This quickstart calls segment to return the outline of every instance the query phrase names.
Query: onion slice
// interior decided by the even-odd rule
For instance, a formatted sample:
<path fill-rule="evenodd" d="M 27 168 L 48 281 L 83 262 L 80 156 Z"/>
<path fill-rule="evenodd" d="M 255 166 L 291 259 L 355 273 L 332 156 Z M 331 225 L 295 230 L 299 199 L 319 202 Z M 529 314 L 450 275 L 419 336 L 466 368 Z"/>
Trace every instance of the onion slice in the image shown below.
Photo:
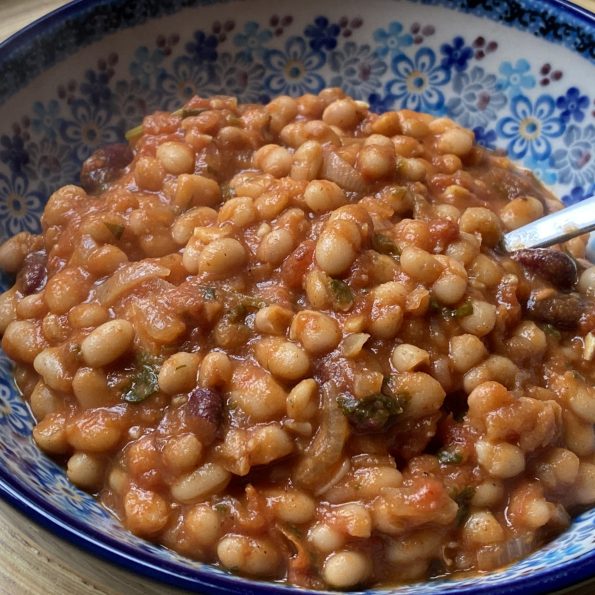
<path fill-rule="evenodd" d="M 170 269 L 152 261 L 140 261 L 122 267 L 117 270 L 113 276 L 97 289 L 96 295 L 99 301 L 103 306 L 108 307 L 114 305 L 116 301 L 125 294 L 129 292 L 136 286 L 150 279 L 167 277 L 170 273 Z"/>
<path fill-rule="evenodd" d="M 481 547 L 477 553 L 477 561 L 479 570 L 492 570 L 506 565 L 514 561 L 525 557 L 532 551 L 534 544 L 534 538 L 530 535 L 521 535 L 502 543 Z"/>
<path fill-rule="evenodd" d="M 316 488 L 327 483 L 329 469 L 338 462 L 349 434 L 349 425 L 337 402 L 337 389 L 333 382 L 327 382 L 322 387 L 322 411 L 321 422 L 317 432 L 305 451 L 305 456 L 298 465 L 294 475 L 295 481 L 300 484 L 309 488 Z"/>
<path fill-rule="evenodd" d="M 367 185 L 362 175 L 352 166 L 333 151 L 329 151 L 325 153 L 321 173 L 321 177 L 333 182 L 345 190 L 360 193 L 366 191 Z"/>

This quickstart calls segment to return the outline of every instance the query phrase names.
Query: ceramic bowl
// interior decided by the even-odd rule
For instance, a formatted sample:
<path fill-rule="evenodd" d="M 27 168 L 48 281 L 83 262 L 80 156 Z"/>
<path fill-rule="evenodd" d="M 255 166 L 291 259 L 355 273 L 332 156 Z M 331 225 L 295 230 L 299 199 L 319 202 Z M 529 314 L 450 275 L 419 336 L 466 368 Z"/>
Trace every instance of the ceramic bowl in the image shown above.
<path fill-rule="evenodd" d="M 101 145 L 121 140 L 126 129 L 139 123 L 143 115 L 157 109 L 176 109 L 194 94 L 232 94 L 247 102 L 262 102 L 280 94 L 316 93 L 327 85 L 338 86 L 378 111 L 404 107 L 449 116 L 473 130 L 481 144 L 504 149 L 519 164 L 531 169 L 569 205 L 592 193 L 595 186 L 595 18 L 562 0 L 485 0 L 368 0 L 364 3 L 278 0 L 231 1 L 217 0 L 82 0 L 72 3 L 19 32 L 0 47 L 0 240 L 23 230 L 37 232 L 45 199 L 60 185 L 76 181 L 81 162 Z M 223 593 L 293 593 L 292 587 L 238 578 L 216 568 L 191 561 L 127 533 L 93 498 L 70 484 L 61 468 L 42 454 L 31 441 L 32 417 L 14 388 L 9 360 L 0 356 L 0 494 L 37 521 L 71 541 L 132 570 L 190 590 Z M 568 531 L 528 558 L 501 571 L 466 579 L 433 581 L 393 589 L 394 594 L 482 593 L 545 593 L 595 575 L 595 509 L 578 517 Z M 12 280 L 2 275 L 0 284 L 5 289 Z"/>

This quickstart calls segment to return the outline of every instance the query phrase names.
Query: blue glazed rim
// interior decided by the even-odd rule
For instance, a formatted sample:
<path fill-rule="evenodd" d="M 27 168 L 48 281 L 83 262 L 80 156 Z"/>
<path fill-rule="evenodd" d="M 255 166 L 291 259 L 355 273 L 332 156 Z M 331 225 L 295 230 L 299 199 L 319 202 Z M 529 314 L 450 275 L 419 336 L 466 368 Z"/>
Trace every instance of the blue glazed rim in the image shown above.
<path fill-rule="evenodd" d="M 244 595 L 294 593 L 306 595 L 324 595 L 327 591 L 315 591 L 274 583 L 266 583 L 202 569 L 203 564 L 197 563 L 196 569 L 189 571 L 188 567 L 169 562 L 154 554 L 146 552 L 140 555 L 136 549 L 89 527 L 73 517 L 65 515 L 61 510 L 50 504 L 32 489 L 14 478 L 4 469 L 0 468 L 0 497 L 19 510 L 32 520 L 68 542 L 83 547 L 86 551 L 127 570 L 135 572 L 168 585 L 203 593 L 224 594 L 237 594 L 240 586 Z M 595 561 L 595 551 L 547 571 L 541 571 L 536 575 L 528 575 L 517 579 L 509 586 L 498 586 L 499 595 L 538 595 L 552 592 L 593 578 L 593 565 Z M 449 595 L 457 593 L 476 594 L 487 593 L 491 590 L 489 586 L 478 586 L 471 581 L 456 591 L 448 591 Z M 381 590 L 359 591 L 352 595 L 381 594 Z"/>
<path fill-rule="evenodd" d="M 35 78 L 44 69 L 50 67 L 74 52 L 100 39 L 106 34 L 136 25 L 154 18 L 174 13 L 184 8 L 210 5 L 231 1 L 225 0 L 144 0 L 135 9 L 142 8 L 142 14 L 117 14 L 114 8 L 130 6 L 128 0 L 75 0 L 51 12 L 17 32 L 0 44 L 0 105 Z M 475 14 L 521 30 L 526 30 L 527 18 L 540 18 L 548 7 L 552 11 L 546 27 L 532 33 L 555 44 L 565 46 L 595 64 L 595 16 L 587 10 L 566 0 L 506 0 L 509 12 L 503 15 L 497 11 L 499 0 L 488 0 L 480 4 L 475 0 L 408 0 L 420 4 L 444 6 L 462 12 Z M 41 33 L 50 31 L 53 26 L 56 30 L 54 38 L 60 39 L 60 44 L 53 43 L 45 44 Z M 34 50 L 39 60 L 19 67 L 18 61 Z M 19 78 L 10 82 L 13 86 L 8 89 L 2 86 L 7 74 L 16 72 Z M 97 18 L 100 26 L 87 28 L 85 22 Z M 569 28 L 577 34 L 573 39 L 564 34 Z M 89 19 L 80 19 L 84 13 Z M 72 35 L 65 34 L 74 30 Z M 110 21 L 106 16 L 114 17 Z"/>
<path fill-rule="evenodd" d="M 277 583 L 265 583 L 244 579 L 211 570 L 206 564 L 204 570 L 198 562 L 195 569 L 190 570 L 187 566 L 164 560 L 157 554 L 139 551 L 88 526 L 49 503 L 31 488 L 14 477 L 5 469 L 0 466 L 0 496 L 31 519 L 60 537 L 112 563 L 169 585 L 206 593 L 237 593 L 239 588 L 244 593 L 298 593 L 317 595 L 321 592 L 293 588 Z M 33 49 L 33 40 L 57 30 L 59 24 L 80 18 L 94 9 L 110 11 L 116 6 L 125 4 L 126 0 L 76 0 L 53 11 L 22 29 L 0 44 L 0 69 L 16 57 Z M 595 550 L 587 554 L 536 574 L 519 577 L 507 586 L 497 586 L 502 595 L 513 594 L 536 595 L 570 586 L 595 576 Z M 587 49 L 577 49 L 563 39 L 546 38 L 552 43 L 569 47 L 591 62 L 595 61 L 595 15 L 567 0 L 513 0 L 516 4 L 557 10 L 556 21 L 571 27 L 587 26 L 587 31 L 582 33 L 587 41 Z M 105 35 L 184 8 L 225 2 L 229 0 L 174 0 L 164 3 L 159 0 L 145 0 L 144 5 L 150 13 L 130 22 L 104 23 L 105 28 L 97 30 L 95 36 L 85 39 L 77 46 L 65 46 L 58 55 L 51 55 L 41 69 L 46 68 L 60 61 L 82 47 L 100 39 Z M 467 13 L 474 12 L 508 26 L 522 27 L 517 23 L 508 22 L 489 12 L 490 1 L 481 6 L 471 0 L 409 0 L 414 2 L 444 6 Z M 491 590 L 489 585 L 478 586 L 471 582 L 450 593 L 485 593 Z M 0 90 L 0 102 L 27 85 L 40 71 L 34 71 L 5 97 Z"/>

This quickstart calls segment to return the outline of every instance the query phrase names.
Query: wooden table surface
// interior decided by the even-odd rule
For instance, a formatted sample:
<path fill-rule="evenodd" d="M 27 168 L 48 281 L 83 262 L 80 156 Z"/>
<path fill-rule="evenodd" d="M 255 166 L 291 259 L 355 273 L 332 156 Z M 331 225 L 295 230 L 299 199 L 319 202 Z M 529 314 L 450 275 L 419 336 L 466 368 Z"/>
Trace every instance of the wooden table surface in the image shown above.
<path fill-rule="evenodd" d="M 82 551 L 41 528 L 0 500 L 0 595 L 175 595 L 183 592 L 135 576 Z M 62 0 L 0 0 L 0 41 L 25 25 L 53 9 L 67 3 Z M 595 583 L 565 590 L 563 595 L 592 595 L 595 591 Z M 595 0 L 577 0 L 577 3 L 595 12 Z"/>

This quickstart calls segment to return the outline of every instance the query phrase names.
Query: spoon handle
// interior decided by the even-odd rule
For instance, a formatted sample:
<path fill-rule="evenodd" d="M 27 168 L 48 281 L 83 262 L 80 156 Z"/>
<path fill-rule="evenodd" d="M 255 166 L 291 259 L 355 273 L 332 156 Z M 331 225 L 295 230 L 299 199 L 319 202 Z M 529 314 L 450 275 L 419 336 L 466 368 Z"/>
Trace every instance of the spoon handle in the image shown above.
<path fill-rule="evenodd" d="M 503 240 L 504 249 L 509 252 L 521 249 L 545 247 L 568 240 L 579 235 L 595 230 L 595 195 L 575 204 L 519 228 L 504 235 Z"/>

